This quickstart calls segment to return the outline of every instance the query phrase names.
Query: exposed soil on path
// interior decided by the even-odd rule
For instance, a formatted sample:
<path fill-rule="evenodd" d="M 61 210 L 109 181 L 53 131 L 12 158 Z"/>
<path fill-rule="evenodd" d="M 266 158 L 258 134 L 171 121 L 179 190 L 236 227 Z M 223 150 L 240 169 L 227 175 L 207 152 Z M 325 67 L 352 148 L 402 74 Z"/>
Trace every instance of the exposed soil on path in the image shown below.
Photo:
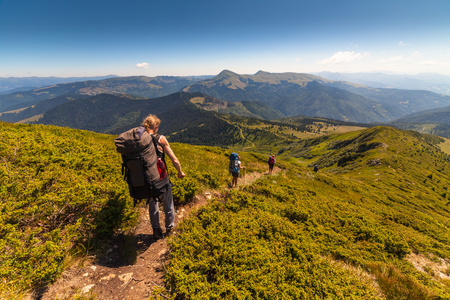
<path fill-rule="evenodd" d="M 164 271 L 169 262 L 169 249 L 166 238 L 154 240 L 152 236 L 152 230 L 146 204 L 139 205 L 140 215 L 137 225 L 132 235 L 117 234 L 112 240 L 108 250 L 104 256 L 97 258 L 86 259 L 82 265 L 77 264 L 65 270 L 58 281 L 48 288 L 46 292 L 39 296 L 30 296 L 30 299 L 52 300 L 57 299 L 72 299 L 78 296 L 88 297 L 93 296 L 97 299 L 117 300 L 115 299 L 138 300 L 149 299 L 153 294 L 155 289 L 162 288 L 164 291 Z M 226 193 L 226 189 L 216 191 L 211 191 L 196 196 L 194 201 L 182 207 L 176 207 L 176 214 L 175 225 L 180 222 L 199 207 L 206 204 L 209 198 L 222 198 Z M 266 174 L 256 173 L 250 173 L 239 179 L 238 186 L 244 186 L 250 184 L 257 179 Z M 160 218 L 161 228 L 164 228 L 164 215 L 161 211 Z M 274 167 L 274 173 L 279 172 L 280 168 Z M 172 234 L 177 234 L 176 226 Z"/>

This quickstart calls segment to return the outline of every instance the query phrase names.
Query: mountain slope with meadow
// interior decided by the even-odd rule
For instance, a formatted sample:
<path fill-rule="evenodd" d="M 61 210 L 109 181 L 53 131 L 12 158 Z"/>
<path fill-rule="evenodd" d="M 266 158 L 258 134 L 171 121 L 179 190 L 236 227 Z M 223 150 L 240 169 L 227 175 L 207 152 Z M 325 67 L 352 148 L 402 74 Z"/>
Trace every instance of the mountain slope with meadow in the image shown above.
<path fill-rule="evenodd" d="M 166 270 L 165 285 L 156 289 L 157 294 L 182 299 L 250 297 L 264 299 L 332 298 L 345 299 L 445 299 L 450 297 L 450 244 L 449 157 L 437 149 L 438 138 L 387 127 L 375 127 L 353 132 L 324 136 L 280 149 L 277 164 L 283 171 L 273 176 L 264 175 L 250 185 L 235 189 L 226 189 L 230 177 L 227 170 L 229 149 L 172 143 L 172 147 L 182 163 L 187 177 L 180 181 L 173 176 L 176 205 L 191 202 L 195 194 L 212 189 L 221 191 L 193 215 L 177 225 L 176 234 L 169 239 L 171 250 Z M 4 163 L 0 167 L 3 182 L 0 192 L 2 214 L 0 221 L 1 244 L 0 293 L 3 297 L 18 295 L 54 282 L 75 257 L 101 256 L 109 239 L 120 229 L 125 238 L 133 238 L 133 225 L 137 212 L 133 207 L 120 171 L 120 156 L 114 151 L 114 136 L 53 126 L 0 123 L 1 129 L 0 153 Z M 247 172 L 266 173 L 267 155 L 240 151 Z M 317 174 L 309 166 L 316 163 L 322 167 Z M 169 163 L 169 174 L 176 172 Z M 132 284 L 122 288 L 132 291 Z"/>
<path fill-rule="evenodd" d="M 413 130 L 420 132 L 420 133 L 431 134 L 447 138 L 450 138 L 450 107 L 444 107 L 420 112 L 406 116 L 391 122 L 391 125 L 399 128 Z"/>

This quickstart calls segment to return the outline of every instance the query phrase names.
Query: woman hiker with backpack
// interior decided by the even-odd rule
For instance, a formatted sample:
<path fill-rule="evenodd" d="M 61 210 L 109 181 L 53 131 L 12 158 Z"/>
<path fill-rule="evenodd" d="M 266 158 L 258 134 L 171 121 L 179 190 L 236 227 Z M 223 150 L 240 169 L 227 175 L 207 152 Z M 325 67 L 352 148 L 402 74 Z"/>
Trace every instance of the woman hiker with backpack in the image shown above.
<path fill-rule="evenodd" d="M 149 214 L 151 223 L 153 230 L 153 237 L 157 239 L 162 237 L 162 232 L 159 221 L 159 204 L 157 200 L 161 200 L 164 208 L 165 218 L 166 235 L 170 233 L 174 226 L 174 222 L 175 216 L 172 189 L 171 184 L 168 184 L 164 193 L 156 199 L 149 199 Z M 182 171 L 181 164 L 171 148 L 168 141 L 165 136 L 157 134 L 161 120 L 152 114 L 147 116 L 142 125 L 148 133 L 153 135 L 156 137 L 158 144 L 158 149 L 163 152 L 163 161 L 164 159 L 164 154 L 168 155 L 176 169 L 178 173 L 178 177 L 181 178 L 185 177 L 185 173 Z"/>

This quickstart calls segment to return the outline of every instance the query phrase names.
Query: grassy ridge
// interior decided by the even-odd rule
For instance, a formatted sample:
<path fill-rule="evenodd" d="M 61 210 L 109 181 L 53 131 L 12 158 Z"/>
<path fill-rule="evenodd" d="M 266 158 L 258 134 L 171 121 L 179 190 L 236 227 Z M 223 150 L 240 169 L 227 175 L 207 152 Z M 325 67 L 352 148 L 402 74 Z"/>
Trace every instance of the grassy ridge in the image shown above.
<path fill-rule="evenodd" d="M 199 210 L 196 218 L 189 219 L 180 226 L 181 232 L 172 242 L 173 249 L 170 268 L 167 275 L 167 283 L 176 299 L 224 298 L 291 299 L 448 299 L 450 295 L 450 261 L 450 213 L 447 188 L 450 183 L 447 157 L 438 152 L 420 136 L 380 126 L 352 135 L 334 139 L 334 150 L 329 150 L 339 157 L 346 142 L 359 138 L 361 144 L 390 143 L 390 147 L 368 147 L 351 161 L 347 160 L 347 171 L 339 175 L 329 172 L 313 173 L 294 164 L 284 163 L 288 172 L 262 179 L 242 191 L 230 191 L 225 200 L 216 199 L 212 204 Z M 421 256 L 427 263 L 420 271 L 413 266 L 412 254 Z M 401 163 L 411 155 L 410 151 L 420 153 L 420 161 L 414 157 Z M 399 147 L 410 143 L 415 144 L 415 148 Z M 338 158 L 330 170 L 345 167 L 337 167 Z M 431 268 L 439 263 L 441 272 Z M 340 147 L 335 146 L 338 141 L 342 143 Z M 324 146 L 319 144 L 317 150 Z"/>
<path fill-rule="evenodd" d="M 172 298 L 185 299 L 213 298 L 302 299 L 385 299 L 450 299 L 450 268 L 450 204 L 447 190 L 450 183 L 448 158 L 433 145 L 440 142 L 429 137 L 385 127 L 377 127 L 362 131 L 324 137 L 285 149 L 277 165 L 285 170 L 274 176 L 264 176 L 246 188 L 226 191 L 224 199 L 213 199 L 209 205 L 201 208 L 195 216 L 179 224 L 179 234 L 171 241 L 172 257 L 166 279 Z M 52 126 L 0 124 L 0 176 L 1 180 L 0 195 L 0 296 L 5 298 L 44 283 L 52 282 L 64 268 L 68 254 L 99 249 L 117 229 L 128 230 L 137 217 L 120 172 L 120 156 L 114 151 L 113 136 Z M 170 143 L 188 176 L 182 180 L 175 178 L 172 163 L 168 164 L 174 186 L 175 203 L 179 205 L 190 201 L 195 194 L 207 189 L 220 189 L 228 184 L 230 177 L 227 168 L 230 149 Z M 240 152 L 247 172 L 266 172 L 266 155 Z M 297 159 L 314 163 L 323 159 L 323 167 L 318 174 L 297 163 Z M 413 255 L 419 256 L 427 263 L 419 268 L 413 266 Z M 281 158 L 296 155 L 290 162 Z"/>

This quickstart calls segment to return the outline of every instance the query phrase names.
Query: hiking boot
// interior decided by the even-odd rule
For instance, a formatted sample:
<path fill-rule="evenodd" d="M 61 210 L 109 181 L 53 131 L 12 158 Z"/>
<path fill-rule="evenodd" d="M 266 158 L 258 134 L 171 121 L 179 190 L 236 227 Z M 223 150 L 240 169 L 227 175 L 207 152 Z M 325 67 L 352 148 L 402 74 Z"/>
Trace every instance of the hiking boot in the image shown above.
<path fill-rule="evenodd" d="M 166 229 L 165 236 L 169 236 L 173 231 L 173 227 L 171 228 Z"/>
<path fill-rule="evenodd" d="M 160 228 L 153 228 L 153 239 L 156 240 L 161 239 L 163 237 L 162 233 L 162 229 Z"/>

